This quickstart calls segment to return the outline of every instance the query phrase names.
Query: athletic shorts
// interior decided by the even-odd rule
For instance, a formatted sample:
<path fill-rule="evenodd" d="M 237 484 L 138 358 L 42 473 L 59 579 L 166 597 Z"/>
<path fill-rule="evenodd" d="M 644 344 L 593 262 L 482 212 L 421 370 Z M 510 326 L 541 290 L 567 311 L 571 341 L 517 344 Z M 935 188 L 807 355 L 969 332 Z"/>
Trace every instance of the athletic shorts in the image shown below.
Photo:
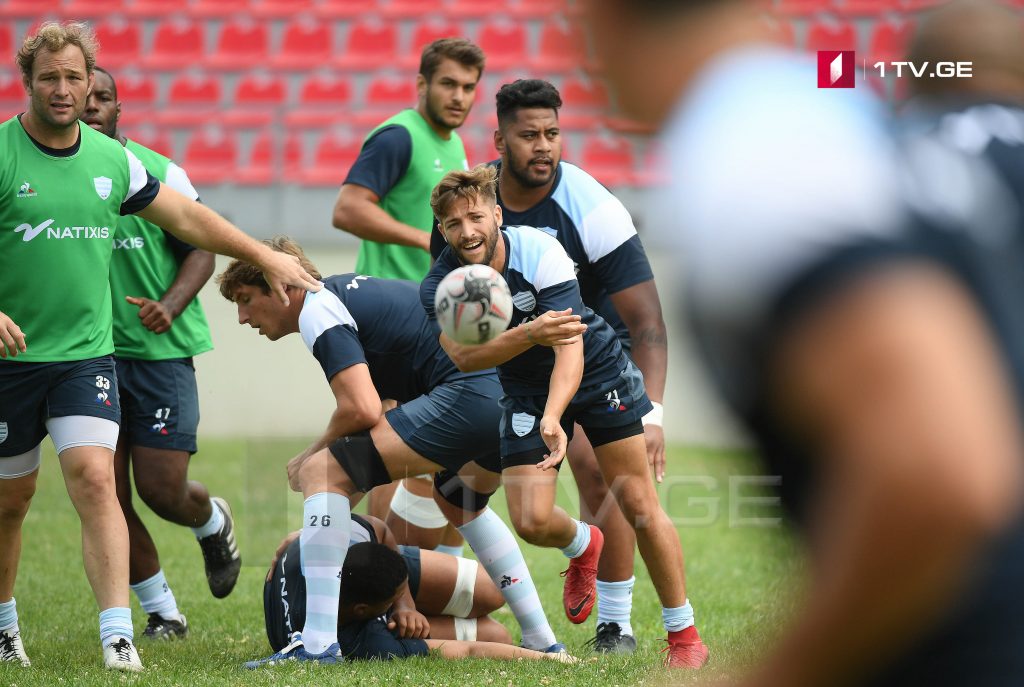
<path fill-rule="evenodd" d="M 191 358 L 155 361 L 115 358 L 118 383 L 122 407 L 121 434 L 127 437 L 129 445 L 194 453 L 197 449 L 196 438 L 199 419 L 199 401 L 194 368 Z"/>
<path fill-rule="evenodd" d="M 436 387 L 429 392 L 389 411 L 386 415 L 389 424 L 410 448 L 449 471 L 456 472 L 466 463 L 473 461 L 494 472 L 500 472 L 499 446 L 497 429 L 502 411 L 498 400 L 501 396 L 501 386 L 495 373 L 462 378 Z"/>
<path fill-rule="evenodd" d="M 300 543 L 297 538 L 289 546 L 277 562 L 270 581 L 265 582 L 264 593 L 265 628 L 270 645 L 275 653 L 287 645 L 291 632 L 301 631 L 305 622 L 306 613 L 305 602 L 306 584 L 301 568 Z M 399 546 L 399 551 L 402 555 L 409 570 L 409 585 L 414 598 L 418 592 L 421 576 L 421 563 L 420 548 L 412 546 Z M 349 627 L 347 635 L 359 635 L 352 632 L 353 628 Z M 339 625 L 339 634 L 344 626 Z"/>
<path fill-rule="evenodd" d="M 118 423 L 120 419 L 120 409 L 114 360 L 110 355 L 81 361 L 42 363 L 22 363 L 0 359 L 0 459 L 23 454 L 35 448 L 47 434 L 45 423 L 50 417 L 85 416 L 102 418 Z"/>
<path fill-rule="evenodd" d="M 560 424 L 570 441 L 573 435 L 574 424 L 580 424 L 592 445 L 596 447 L 643 433 L 642 417 L 654 408 L 645 391 L 642 373 L 627 357 L 623 356 L 625 366 L 618 378 L 606 384 L 580 388 L 560 420 Z M 536 465 L 548 451 L 540 435 L 540 422 L 547 400 L 547 395 L 534 396 L 504 396 L 501 403 L 504 409 L 500 425 L 502 469 L 523 465 Z"/>

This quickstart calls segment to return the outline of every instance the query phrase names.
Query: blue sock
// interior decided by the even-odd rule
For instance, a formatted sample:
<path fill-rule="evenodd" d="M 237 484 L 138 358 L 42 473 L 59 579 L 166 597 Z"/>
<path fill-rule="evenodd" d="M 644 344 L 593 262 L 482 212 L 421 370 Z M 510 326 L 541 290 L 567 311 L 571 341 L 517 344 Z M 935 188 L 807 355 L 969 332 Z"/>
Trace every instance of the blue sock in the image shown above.
<path fill-rule="evenodd" d="M 16 608 L 16 602 L 14 598 L 7 602 L 0 603 L 0 631 L 9 630 L 13 628 L 17 630 L 18 624 L 18 618 Z"/>
<path fill-rule="evenodd" d="M 629 635 L 633 634 L 631 623 L 632 593 L 635 581 L 635 576 L 627 580 L 615 582 L 606 582 L 598 579 L 596 583 L 598 599 L 598 624 L 614 622 L 619 625 L 622 634 Z"/>
<path fill-rule="evenodd" d="M 476 518 L 458 529 L 475 553 L 479 561 L 501 592 L 521 627 L 523 644 L 528 649 L 545 650 L 557 641 L 548 622 L 533 581 L 517 542 L 509 527 L 488 507 Z"/>
<path fill-rule="evenodd" d="M 591 537 L 590 526 L 582 521 L 574 520 L 576 527 L 576 533 L 571 543 L 560 551 L 569 558 L 576 558 L 582 555 L 589 546 Z"/>
<path fill-rule="evenodd" d="M 156 613 L 166 619 L 172 620 L 179 619 L 180 615 L 175 598 L 166 581 L 162 568 L 153 576 L 143 581 L 129 586 L 135 593 L 143 610 L 148 614 Z"/>
<path fill-rule="evenodd" d="M 306 582 L 306 617 L 302 635 L 305 648 L 310 654 L 321 654 L 337 641 L 337 625 L 341 570 L 349 544 L 351 532 L 350 500 L 343 495 L 327 492 L 321 492 L 307 498 L 304 503 L 303 526 L 300 538 L 301 566 Z"/>
<path fill-rule="evenodd" d="M 225 520 L 223 513 L 215 503 L 211 501 L 211 517 L 206 523 L 197 528 L 190 528 L 198 540 L 217 533 L 223 528 Z"/>
<path fill-rule="evenodd" d="M 461 545 L 455 546 L 451 546 L 440 544 L 433 549 L 437 552 L 459 557 L 462 557 L 464 552 L 464 547 Z"/>
<path fill-rule="evenodd" d="M 674 608 L 662 608 L 662 613 L 665 630 L 669 632 L 676 632 L 687 628 L 694 625 L 694 612 L 688 598 L 683 606 Z"/>
<path fill-rule="evenodd" d="M 115 637 L 123 637 L 129 641 L 133 641 L 133 629 L 130 609 L 123 607 L 115 607 L 100 611 L 99 616 L 100 634 L 101 644 L 106 644 L 108 639 Z"/>

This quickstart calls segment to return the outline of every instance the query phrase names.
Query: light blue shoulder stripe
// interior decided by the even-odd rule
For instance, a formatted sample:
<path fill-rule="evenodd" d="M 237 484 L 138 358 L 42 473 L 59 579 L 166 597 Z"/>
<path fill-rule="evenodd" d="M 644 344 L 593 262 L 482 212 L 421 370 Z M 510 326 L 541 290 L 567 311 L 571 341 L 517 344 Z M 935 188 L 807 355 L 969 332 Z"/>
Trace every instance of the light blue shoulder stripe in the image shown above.
<path fill-rule="evenodd" d="M 551 199 L 563 209 L 572 221 L 579 232 L 584 220 L 594 209 L 614 196 L 592 176 L 582 169 L 570 163 L 560 162 L 561 176 L 560 182 Z"/>
<path fill-rule="evenodd" d="M 561 244 L 554 238 L 548 234 L 533 227 L 523 226 L 509 226 L 504 229 L 510 243 L 509 269 L 519 272 L 530 283 L 539 289 L 545 286 L 536 284 L 537 273 L 546 252 L 552 249 L 561 249 Z"/>

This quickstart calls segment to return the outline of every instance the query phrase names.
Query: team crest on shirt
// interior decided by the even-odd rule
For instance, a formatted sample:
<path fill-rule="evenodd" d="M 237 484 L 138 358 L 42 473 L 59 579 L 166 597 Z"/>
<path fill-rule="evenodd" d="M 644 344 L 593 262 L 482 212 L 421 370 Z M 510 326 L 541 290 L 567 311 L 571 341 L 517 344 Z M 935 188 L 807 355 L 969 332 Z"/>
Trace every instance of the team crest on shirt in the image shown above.
<path fill-rule="evenodd" d="M 38 195 L 36 191 L 31 188 L 30 182 L 26 181 L 21 184 L 17 193 L 17 197 L 20 198 L 34 197 Z"/>
<path fill-rule="evenodd" d="M 112 179 L 104 176 L 93 178 L 94 186 L 97 193 L 102 200 L 105 200 L 109 197 L 112 190 Z"/>
<path fill-rule="evenodd" d="M 7 422 L 0 422 L 0 444 L 4 443 L 8 436 L 8 426 Z"/>
<path fill-rule="evenodd" d="M 512 298 L 513 303 L 517 309 L 523 312 L 530 313 L 537 307 L 536 299 L 533 293 L 528 291 L 522 291 L 515 294 Z"/>
<path fill-rule="evenodd" d="M 513 413 L 511 420 L 511 425 L 515 434 L 520 437 L 526 436 L 533 429 L 535 422 L 535 418 L 531 415 L 527 413 Z"/>

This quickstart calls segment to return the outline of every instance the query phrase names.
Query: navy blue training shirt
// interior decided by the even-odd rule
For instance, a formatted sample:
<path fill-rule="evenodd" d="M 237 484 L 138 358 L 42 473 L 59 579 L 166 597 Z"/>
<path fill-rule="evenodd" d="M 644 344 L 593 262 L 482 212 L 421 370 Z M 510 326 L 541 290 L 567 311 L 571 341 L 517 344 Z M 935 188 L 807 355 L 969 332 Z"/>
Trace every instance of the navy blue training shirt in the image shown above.
<path fill-rule="evenodd" d="M 390 125 L 381 128 L 367 139 L 343 183 L 358 185 L 369 189 L 382 199 L 397 184 L 408 169 L 412 156 L 412 139 L 408 129 L 397 125 Z"/>

